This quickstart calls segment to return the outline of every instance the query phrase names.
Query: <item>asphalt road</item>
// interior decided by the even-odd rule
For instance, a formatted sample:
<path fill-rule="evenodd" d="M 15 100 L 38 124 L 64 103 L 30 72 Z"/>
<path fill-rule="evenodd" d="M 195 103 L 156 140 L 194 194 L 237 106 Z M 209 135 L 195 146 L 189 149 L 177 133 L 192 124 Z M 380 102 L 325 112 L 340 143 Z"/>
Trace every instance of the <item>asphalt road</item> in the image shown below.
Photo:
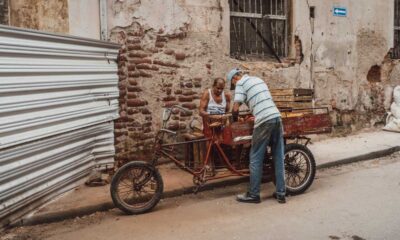
<path fill-rule="evenodd" d="M 203 239 L 353 239 L 357 240 L 366 239 L 400 239 L 400 153 L 388 157 L 319 171 L 316 180 L 306 193 L 299 196 L 289 197 L 286 204 L 278 204 L 271 196 L 274 188 L 272 184 L 264 184 L 262 190 L 262 204 L 246 204 L 235 202 L 234 195 L 246 190 L 246 184 L 175 198 L 163 200 L 153 211 L 147 214 L 136 216 L 125 216 L 117 209 L 104 213 L 97 213 L 83 218 L 79 218 L 58 223 L 12 229 L 4 234 L 0 239 L 4 240 L 43 239 L 65 240 L 92 239 L 133 239 L 137 240 L 144 239 Z"/>

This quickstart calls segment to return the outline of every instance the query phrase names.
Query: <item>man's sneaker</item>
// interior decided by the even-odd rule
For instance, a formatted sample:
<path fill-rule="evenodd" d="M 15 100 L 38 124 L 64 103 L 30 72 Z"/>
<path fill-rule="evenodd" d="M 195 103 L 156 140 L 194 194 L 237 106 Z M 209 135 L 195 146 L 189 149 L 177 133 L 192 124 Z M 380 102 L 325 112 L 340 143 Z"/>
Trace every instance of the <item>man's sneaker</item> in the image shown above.
<path fill-rule="evenodd" d="M 259 203 L 261 202 L 260 197 L 261 196 L 251 195 L 250 193 L 246 192 L 247 193 L 241 194 L 236 196 L 236 200 L 239 202 L 250 203 Z"/>
<path fill-rule="evenodd" d="M 279 203 L 283 204 L 286 203 L 286 199 L 284 195 L 277 195 L 276 191 L 275 193 L 274 191 L 273 196 L 278 202 Z"/>

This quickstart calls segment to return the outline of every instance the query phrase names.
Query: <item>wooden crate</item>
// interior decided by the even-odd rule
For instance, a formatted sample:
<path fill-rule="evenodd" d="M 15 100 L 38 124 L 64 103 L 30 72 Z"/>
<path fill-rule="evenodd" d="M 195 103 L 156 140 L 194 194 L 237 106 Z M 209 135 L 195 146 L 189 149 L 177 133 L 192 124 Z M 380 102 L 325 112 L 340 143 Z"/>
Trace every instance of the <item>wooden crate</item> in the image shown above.
<path fill-rule="evenodd" d="M 270 91 L 273 99 L 276 105 L 281 111 L 295 109 L 308 109 L 312 108 L 313 91 L 314 90 L 310 89 L 290 88 L 292 89 L 271 89 Z M 309 111 L 305 111 L 306 113 L 310 113 Z"/>

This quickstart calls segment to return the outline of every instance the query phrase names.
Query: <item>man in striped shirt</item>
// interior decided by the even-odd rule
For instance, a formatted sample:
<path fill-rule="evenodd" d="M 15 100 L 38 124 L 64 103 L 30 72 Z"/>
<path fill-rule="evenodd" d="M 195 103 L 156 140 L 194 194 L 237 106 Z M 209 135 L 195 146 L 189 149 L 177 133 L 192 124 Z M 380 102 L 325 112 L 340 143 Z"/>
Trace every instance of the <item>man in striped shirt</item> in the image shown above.
<path fill-rule="evenodd" d="M 273 194 L 279 203 L 285 203 L 285 192 L 284 159 L 284 152 L 283 131 L 281 117 L 280 113 L 272 99 L 269 89 L 265 82 L 261 79 L 257 77 L 245 75 L 238 69 L 232 69 L 227 76 L 228 83 L 235 86 L 234 104 L 232 111 L 233 117 L 237 119 L 239 108 L 243 102 L 247 105 L 255 118 L 254 128 L 252 138 L 252 144 L 250 154 L 250 184 L 247 192 L 237 196 L 237 201 L 249 203 L 260 203 L 260 189 L 264 159 L 268 144 L 271 148 L 275 168 L 276 186 L 276 192 Z"/>

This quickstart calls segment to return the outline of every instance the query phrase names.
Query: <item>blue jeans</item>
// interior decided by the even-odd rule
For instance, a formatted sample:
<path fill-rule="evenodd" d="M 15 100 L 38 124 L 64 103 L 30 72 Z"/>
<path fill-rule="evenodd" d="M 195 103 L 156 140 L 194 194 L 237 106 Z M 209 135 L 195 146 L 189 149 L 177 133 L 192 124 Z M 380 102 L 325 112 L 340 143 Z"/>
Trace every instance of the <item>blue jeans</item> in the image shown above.
<path fill-rule="evenodd" d="M 265 154 L 268 145 L 271 146 L 272 155 L 275 169 L 276 185 L 276 191 L 277 195 L 283 195 L 284 197 L 286 191 L 285 186 L 284 159 L 284 151 L 283 130 L 281 118 L 278 117 L 262 123 L 256 128 L 254 130 L 252 138 L 252 144 L 250 154 L 250 162 L 249 166 L 250 172 L 250 184 L 248 192 L 252 195 L 259 196 L 263 169 L 263 162 L 265 158 Z"/>

